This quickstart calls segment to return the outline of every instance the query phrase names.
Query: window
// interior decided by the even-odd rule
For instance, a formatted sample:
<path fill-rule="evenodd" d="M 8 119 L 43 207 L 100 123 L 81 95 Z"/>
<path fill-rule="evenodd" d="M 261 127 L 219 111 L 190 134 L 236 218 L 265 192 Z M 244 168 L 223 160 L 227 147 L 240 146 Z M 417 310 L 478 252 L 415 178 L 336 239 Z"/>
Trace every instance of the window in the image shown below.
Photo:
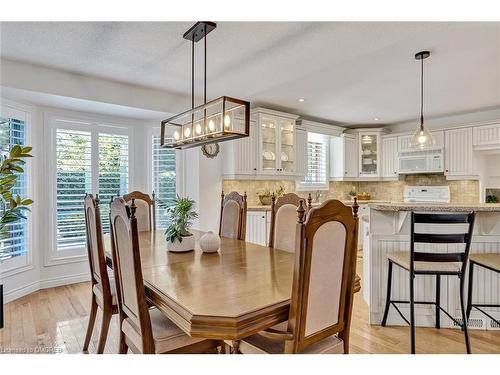
<path fill-rule="evenodd" d="M 163 148 L 160 147 L 160 137 L 156 135 L 152 137 L 152 184 L 156 199 L 156 226 L 159 228 L 166 228 L 168 224 L 167 218 L 164 213 L 165 209 L 159 206 L 162 205 L 170 205 L 176 197 L 176 167 L 175 150 Z"/>
<path fill-rule="evenodd" d="M 327 171 L 328 165 L 328 145 L 329 137 L 322 134 L 308 132 L 307 157 L 307 171 L 304 180 L 298 182 L 297 187 L 298 190 L 329 190 L 329 184 Z"/>
<path fill-rule="evenodd" d="M 128 136 L 124 135 L 116 135 L 99 133 L 99 188 L 100 210 L 103 233 L 109 233 L 109 203 L 112 197 L 118 195 L 122 196 L 128 192 L 128 178 L 129 174 L 128 151 Z"/>
<path fill-rule="evenodd" d="M 83 200 L 86 193 L 99 193 L 101 218 L 104 233 L 109 232 L 109 202 L 113 196 L 126 194 L 129 189 L 129 137 L 124 127 L 102 125 L 98 124 L 54 119 L 52 123 L 55 136 L 55 204 L 56 214 L 55 227 L 56 235 L 55 244 L 58 252 L 66 251 L 65 256 L 81 256 L 86 242 L 85 218 Z M 55 258 L 61 257 L 61 253 L 57 254 Z"/>
<path fill-rule="evenodd" d="M 0 262 L 16 258 L 27 253 L 27 223 L 24 219 L 7 225 L 5 233 L 0 241 Z M 9 117 L 0 117 L 0 151 L 3 155 L 8 154 L 12 146 L 16 144 L 25 145 L 26 133 L 25 121 L 17 118 Z M 18 175 L 17 182 L 12 191 L 14 195 L 18 194 L 25 198 L 27 193 L 27 172 L 25 166 L 24 173 Z"/>
<path fill-rule="evenodd" d="M 91 157 L 91 132 L 57 129 L 56 134 L 57 191 L 56 196 L 57 238 L 57 246 L 58 250 L 63 250 L 68 248 L 84 246 L 86 241 L 86 237 L 85 220 L 83 206 L 83 198 L 87 192 L 92 192 Z"/>

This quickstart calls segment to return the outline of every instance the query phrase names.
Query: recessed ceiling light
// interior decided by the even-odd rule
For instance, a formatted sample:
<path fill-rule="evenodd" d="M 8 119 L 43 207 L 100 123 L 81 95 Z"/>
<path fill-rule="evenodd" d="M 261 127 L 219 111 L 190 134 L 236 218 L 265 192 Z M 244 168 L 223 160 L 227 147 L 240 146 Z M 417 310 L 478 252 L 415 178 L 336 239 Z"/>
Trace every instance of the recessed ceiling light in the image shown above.
<path fill-rule="evenodd" d="M 376 117 L 375 116 L 374 121 L 379 121 L 379 119 L 380 118 Z"/>
<path fill-rule="evenodd" d="M 306 100 L 303 98 L 299 98 L 298 100 L 299 102 L 303 102 Z"/>

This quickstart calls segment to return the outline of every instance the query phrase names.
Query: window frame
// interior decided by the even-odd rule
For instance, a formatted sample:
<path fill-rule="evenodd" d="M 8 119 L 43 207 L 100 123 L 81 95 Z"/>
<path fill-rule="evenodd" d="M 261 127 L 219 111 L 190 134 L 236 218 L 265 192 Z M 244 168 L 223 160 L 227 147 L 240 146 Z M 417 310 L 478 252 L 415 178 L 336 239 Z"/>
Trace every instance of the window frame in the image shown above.
<path fill-rule="evenodd" d="M 89 132 L 91 135 L 91 148 L 92 152 L 91 161 L 91 194 L 98 194 L 99 178 L 99 133 L 108 134 L 126 135 L 129 137 L 128 152 L 129 166 L 128 183 L 129 189 L 133 185 L 134 177 L 133 172 L 134 168 L 133 161 L 134 159 L 132 143 L 133 137 L 133 125 L 125 123 L 119 124 L 102 118 L 87 116 L 81 116 L 62 115 L 50 113 L 46 113 L 44 120 L 46 127 L 47 152 L 49 163 L 47 167 L 48 173 L 47 191 L 48 193 L 48 208 L 50 213 L 48 238 L 49 248 L 45 255 L 44 265 L 48 266 L 85 261 L 87 260 L 87 252 L 86 245 L 65 250 L 57 250 L 57 219 L 56 215 L 57 209 L 56 195 L 57 181 L 56 136 L 57 129 L 65 129 Z M 109 202 L 103 202 L 104 205 Z"/>
<path fill-rule="evenodd" d="M 328 191 L 330 183 L 329 178 L 329 165 L 330 159 L 329 140 L 329 136 L 325 134 L 307 131 L 307 138 L 306 161 L 306 170 L 309 163 L 309 156 L 308 152 L 310 140 L 310 136 L 315 137 L 321 138 L 321 143 L 323 143 L 325 147 L 325 183 L 306 183 L 304 178 L 296 181 L 296 191 L 310 191 L 314 190 L 323 191 Z"/>
<path fill-rule="evenodd" d="M 36 198 L 34 195 L 34 182 L 33 158 L 28 158 L 24 167 L 26 175 L 26 196 L 32 198 L 35 202 L 30 208 L 30 212 L 27 213 L 26 234 L 25 232 L 26 253 L 9 260 L 1 262 L 0 267 L 0 274 L 5 278 L 17 273 L 26 271 L 34 268 L 33 240 L 34 234 L 33 217 L 36 217 Z M 10 118 L 16 118 L 25 122 L 25 144 L 32 146 L 32 108 L 28 106 L 2 99 L 0 111 L 1 115 Z"/>

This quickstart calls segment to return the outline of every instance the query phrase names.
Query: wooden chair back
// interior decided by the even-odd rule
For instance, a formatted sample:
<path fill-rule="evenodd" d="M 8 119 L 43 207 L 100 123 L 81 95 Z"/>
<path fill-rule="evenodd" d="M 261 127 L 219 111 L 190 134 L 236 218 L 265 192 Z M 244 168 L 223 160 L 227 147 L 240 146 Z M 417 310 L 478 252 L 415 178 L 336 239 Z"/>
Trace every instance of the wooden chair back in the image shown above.
<path fill-rule="evenodd" d="M 247 201 L 246 191 L 243 196 L 236 192 L 232 192 L 226 195 L 222 191 L 221 198 L 221 207 L 219 231 L 219 235 L 222 237 L 233 238 L 241 240 L 245 240 L 246 232 Z"/>
<path fill-rule="evenodd" d="M 134 191 L 124 195 L 123 198 L 128 204 L 132 199 L 135 199 L 135 203 L 137 207 L 136 212 L 136 216 L 138 223 L 138 232 L 147 231 L 153 231 L 156 227 L 156 223 L 155 198 L 154 191 L 151 197 L 147 194 L 139 191 Z"/>
<path fill-rule="evenodd" d="M 293 252 L 295 251 L 295 244 L 296 238 L 295 231 L 297 219 L 297 213 L 296 211 L 299 206 L 301 200 L 305 200 L 294 193 L 288 193 L 276 199 L 275 195 L 273 193 L 271 200 L 271 217 L 270 228 L 269 247 L 273 247 L 284 251 Z M 311 209 L 311 202 L 312 200 L 309 194 L 307 209 Z"/>
<path fill-rule="evenodd" d="M 444 214 L 416 213 L 412 211 L 411 215 L 410 254 L 410 273 L 414 273 L 414 261 L 433 262 L 461 262 L 461 274 L 464 275 L 468 260 L 475 218 L 475 212 Z M 419 243 L 464 244 L 463 251 L 448 253 L 427 252 L 415 250 L 415 244 Z M 425 227 L 423 229 L 417 228 L 417 225 Z M 436 230 L 436 225 L 441 230 Z"/>
<path fill-rule="evenodd" d="M 115 277 L 119 312 L 120 316 L 120 331 L 121 329 L 121 323 L 125 318 L 133 326 L 136 332 L 142 338 L 142 348 L 136 348 L 145 353 L 154 353 L 154 345 L 151 324 L 143 281 L 140 256 L 140 251 L 137 224 L 135 199 L 132 199 L 130 206 L 126 205 L 124 199 L 120 198 L 115 198 L 111 205 L 110 221 L 112 245 L 113 268 Z"/>
<path fill-rule="evenodd" d="M 86 237 L 88 256 L 91 274 L 92 285 L 99 284 L 102 288 L 103 292 L 103 296 L 109 296 L 109 300 L 111 301 L 111 296 L 110 285 L 105 258 L 101 220 L 98 194 L 95 199 L 92 194 L 87 194 L 84 199 L 85 220 L 86 228 Z"/>
<path fill-rule="evenodd" d="M 335 334 L 344 341 L 344 351 L 348 352 L 349 340 L 349 331 L 352 312 L 356 272 L 358 219 L 357 214 L 358 206 L 356 201 L 352 209 L 337 200 L 328 200 L 318 207 L 311 208 L 307 214 L 302 200 L 299 204 L 297 230 L 294 273 L 291 306 L 290 310 L 288 331 L 293 333 L 293 340 L 286 341 L 285 352 L 296 353 L 317 342 Z"/>

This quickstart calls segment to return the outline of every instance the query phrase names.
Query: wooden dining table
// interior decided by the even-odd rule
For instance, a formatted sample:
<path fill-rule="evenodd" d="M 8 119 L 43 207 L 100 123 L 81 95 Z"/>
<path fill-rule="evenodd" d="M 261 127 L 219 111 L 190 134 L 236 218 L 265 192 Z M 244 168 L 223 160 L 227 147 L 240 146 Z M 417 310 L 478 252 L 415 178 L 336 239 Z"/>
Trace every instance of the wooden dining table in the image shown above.
<path fill-rule="evenodd" d="M 166 240 L 162 229 L 150 232 L 139 232 L 139 240 L 143 279 L 148 300 L 186 333 L 193 337 L 223 340 L 238 340 L 287 320 L 289 312 L 294 264 L 294 254 L 284 251 L 235 239 L 221 238 L 220 249 L 214 253 L 203 253 L 200 249 L 197 240 L 196 250 L 184 253 L 171 253 L 166 250 Z M 112 266 L 110 238 L 108 234 L 104 238 L 108 265 Z M 204 233 L 192 230 L 197 239 Z M 359 276 L 357 282 L 359 291 Z"/>

